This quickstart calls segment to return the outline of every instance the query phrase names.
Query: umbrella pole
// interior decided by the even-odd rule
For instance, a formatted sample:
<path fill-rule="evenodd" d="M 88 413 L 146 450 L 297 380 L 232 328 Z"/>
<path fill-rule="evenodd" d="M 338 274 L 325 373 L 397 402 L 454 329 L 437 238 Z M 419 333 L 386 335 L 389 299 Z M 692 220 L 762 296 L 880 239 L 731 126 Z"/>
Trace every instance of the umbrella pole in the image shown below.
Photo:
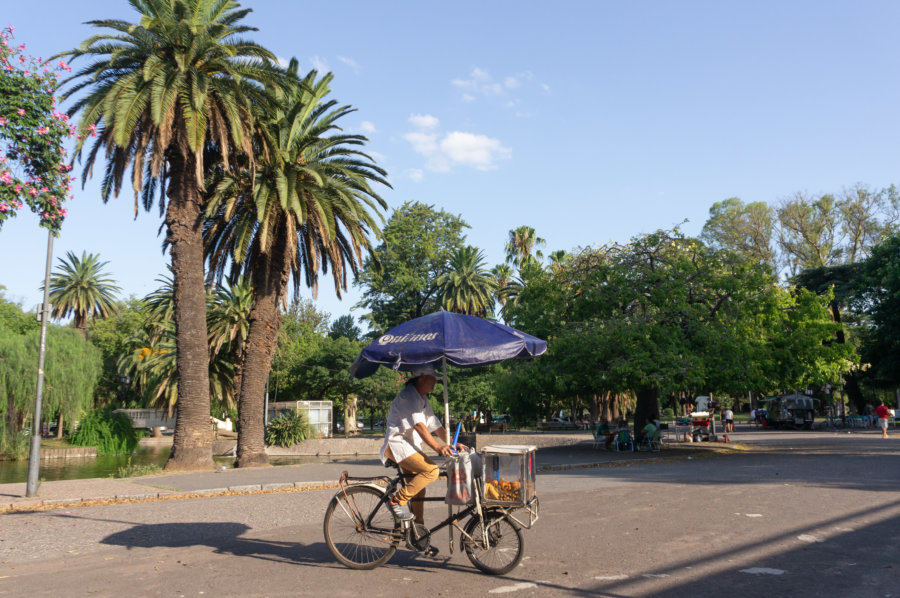
<path fill-rule="evenodd" d="M 448 377 L 446 357 L 442 355 L 442 369 L 444 408 L 444 425 L 447 443 L 449 444 L 450 436 L 449 397 L 448 399 Z M 453 527 L 451 524 L 448 528 L 450 553 L 453 554 Z M 452 516 L 452 506 L 448 504 L 448 518 Z"/>

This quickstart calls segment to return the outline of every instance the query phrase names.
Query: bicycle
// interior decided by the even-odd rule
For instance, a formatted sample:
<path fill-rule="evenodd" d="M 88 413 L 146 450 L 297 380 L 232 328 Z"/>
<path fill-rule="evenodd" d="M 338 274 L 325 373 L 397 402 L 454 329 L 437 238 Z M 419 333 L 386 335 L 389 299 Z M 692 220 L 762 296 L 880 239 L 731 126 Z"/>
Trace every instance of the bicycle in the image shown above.
<path fill-rule="evenodd" d="M 385 465 L 396 470 L 396 476 L 352 477 L 345 470 L 339 479 L 340 488 L 327 507 L 323 525 L 326 544 L 337 561 L 351 569 L 373 569 L 388 562 L 403 540 L 411 550 L 428 554 L 432 534 L 451 525 L 450 554 L 454 553 L 452 528 L 459 532 L 461 546 L 471 563 L 482 572 L 493 575 L 503 575 L 514 569 L 522 560 L 524 553 L 522 528 L 530 529 L 538 519 L 539 503 L 535 495 L 523 505 L 505 506 L 485 503 L 483 476 L 474 475 L 473 503 L 458 510 L 430 529 L 420 524 L 395 518 L 388 505 L 389 497 L 411 474 L 403 474 L 396 463 L 390 461 Z M 517 519 L 512 513 L 522 508 L 528 518 Z M 444 501 L 444 497 L 436 496 L 422 499 L 429 502 Z M 446 479 L 446 472 L 442 471 L 439 478 Z"/>

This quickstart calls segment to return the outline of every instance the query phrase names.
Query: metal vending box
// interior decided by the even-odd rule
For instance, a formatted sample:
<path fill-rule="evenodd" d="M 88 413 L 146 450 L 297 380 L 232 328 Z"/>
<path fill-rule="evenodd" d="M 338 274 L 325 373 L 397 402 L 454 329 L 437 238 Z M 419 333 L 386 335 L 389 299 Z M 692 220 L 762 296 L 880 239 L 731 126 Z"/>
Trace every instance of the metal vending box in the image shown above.
<path fill-rule="evenodd" d="M 488 505 L 523 507 L 530 504 L 535 495 L 535 479 L 536 469 L 535 454 L 537 450 L 535 446 L 503 445 L 485 446 L 481 451 L 484 470 L 484 491 L 483 504 Z"/>

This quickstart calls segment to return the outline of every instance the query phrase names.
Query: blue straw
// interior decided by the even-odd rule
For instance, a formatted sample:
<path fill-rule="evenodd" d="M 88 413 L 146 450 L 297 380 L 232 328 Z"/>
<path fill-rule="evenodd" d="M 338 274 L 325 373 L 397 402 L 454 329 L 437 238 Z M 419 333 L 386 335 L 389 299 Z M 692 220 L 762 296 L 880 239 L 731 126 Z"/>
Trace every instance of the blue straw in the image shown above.
<path fill-rule="evenodd" d="M 461 429 L 461 422 L 459 422 L 453 439 L 452 446 L 455 451 Z"/>

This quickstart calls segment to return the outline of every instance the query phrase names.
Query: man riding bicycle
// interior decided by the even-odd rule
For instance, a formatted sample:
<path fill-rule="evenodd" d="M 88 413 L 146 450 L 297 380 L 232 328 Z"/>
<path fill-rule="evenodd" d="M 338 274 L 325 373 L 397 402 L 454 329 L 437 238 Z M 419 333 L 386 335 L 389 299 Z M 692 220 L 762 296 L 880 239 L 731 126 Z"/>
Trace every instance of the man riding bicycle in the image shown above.
<path fill-rule="evenodd" d="M 420 500 L 413 500 L 411 513 L 407 505 L 411 499 L 424 499 L 426 487 L 439 477 L 438 467 L 424 452 L 425 444 L 444 458 L 453 454 L 453 450 L 448 443 L 448 433 L 434 413 L 426 395 L 433 390 L 437 379 L 433 366 L 424 364 L 411 372 L 411 377 L 392 402 L 385 426 L 385 441 L 381 451 L 382 462 L 392 461 L 398 464 L 403 473 L 414 474 L 390 499 L 390 509 L 398 519 L 405 520 L 413 519 L 420 524 L 424 524 L 424 503 Z M 457 450 L 465 450 L 464 446 L 458 445 Z"/>

